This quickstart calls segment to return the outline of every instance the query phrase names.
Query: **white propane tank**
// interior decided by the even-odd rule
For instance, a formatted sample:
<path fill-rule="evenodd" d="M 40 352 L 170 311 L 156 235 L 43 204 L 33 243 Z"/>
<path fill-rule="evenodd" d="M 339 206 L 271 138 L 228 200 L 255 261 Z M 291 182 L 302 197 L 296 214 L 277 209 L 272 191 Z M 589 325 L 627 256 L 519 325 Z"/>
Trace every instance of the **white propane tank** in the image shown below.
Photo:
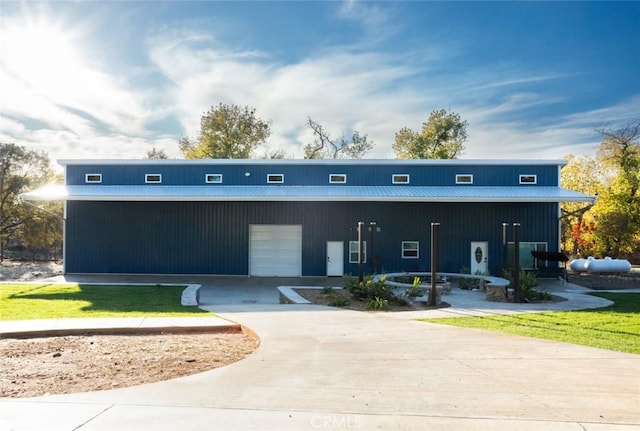
<path fill-rule="evenodd" d="M 631 271 L 631 265 L 628 260 L 620 259 L 613 259 L 609 257 L 605 257 L 604 259 L 589 259 L 586 265 L 587 272 L 592 273 L 626 273 Z"/>
<path fill-rule="evenodd" d="M 572 271 L 577 272 L 586 272 L 587 270 L 587 266 L 588 260 L 586 259 L 574 259 L 570 262 L 569 266 Z"/>

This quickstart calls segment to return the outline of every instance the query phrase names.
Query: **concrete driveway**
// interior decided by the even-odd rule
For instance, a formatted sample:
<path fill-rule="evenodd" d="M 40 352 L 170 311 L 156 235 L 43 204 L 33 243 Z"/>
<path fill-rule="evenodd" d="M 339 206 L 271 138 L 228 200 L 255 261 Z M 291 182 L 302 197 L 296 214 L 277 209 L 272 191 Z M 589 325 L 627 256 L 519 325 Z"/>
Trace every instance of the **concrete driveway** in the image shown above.
<path fill-rule="evenodd" d="M 221 313 L 224 318 L 244 324 L 260 335 L 261 345 L 253 355 L 233 365 L 188 377 L 118 390 L 0 401 L 0 429 L 5 430 L 134 430 L 299 430 L 304 429 L 475 430 L 640 430 L 640 356 L 498 333 L 417 322 L 400 316 L 382 313 L 366 313 L 309 305 L 287 305 L 251 303 L 222 303 L 203 307 Z"/>

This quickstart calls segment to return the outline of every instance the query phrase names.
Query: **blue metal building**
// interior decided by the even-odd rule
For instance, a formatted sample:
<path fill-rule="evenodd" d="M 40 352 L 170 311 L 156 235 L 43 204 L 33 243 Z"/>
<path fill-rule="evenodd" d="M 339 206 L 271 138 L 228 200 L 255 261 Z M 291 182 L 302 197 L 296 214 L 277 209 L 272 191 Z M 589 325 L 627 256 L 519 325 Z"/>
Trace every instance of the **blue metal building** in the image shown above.
<path fill-rule="evenodd" d="M 465 267 L 473 271 L 497 272 L 502 266 L 502 223 L 520 222 L 521 264 L 525 268 L 535 266 L 528 250 L 559 250 L 560 202 L 590 201 L 594 198 L 559 187 L 562 160 L 204 160 L 64 160 L 65 186 L 52 194 L 49 188 L 26 194 L 27 199 L 65 199 L 64 264 L 66 273 L 224 274 L 259 276 L 337 276 L 358 272 L 358 222 L 363 222 L 363 250 L 366 272 L 430 270 L 430 223 L 440 222 L 440 271 L 456 272 Z"/>

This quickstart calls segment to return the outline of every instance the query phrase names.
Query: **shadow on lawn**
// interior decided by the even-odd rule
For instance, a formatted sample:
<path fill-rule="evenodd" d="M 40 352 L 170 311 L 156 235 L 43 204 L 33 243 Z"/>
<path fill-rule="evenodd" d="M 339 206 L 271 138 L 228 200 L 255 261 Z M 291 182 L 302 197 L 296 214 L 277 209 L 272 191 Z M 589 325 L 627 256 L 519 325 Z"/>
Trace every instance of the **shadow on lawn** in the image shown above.
<path fill-rule="evenodd" d="M 209 313 L 196 307 L 188 307 L 181 305 L 181 297 L 185 286 L 173 286 L 151 285 L 140 286 L 124 285 L 68 285 L 44 284 L 27 287 L 21 291 L 8 296 L 8 299 L 16 299 L 81 302 L 90 304 L 81 307 L 81 311 L 105 311 L 127 313 L 134 312 L 157 313 Z"/>

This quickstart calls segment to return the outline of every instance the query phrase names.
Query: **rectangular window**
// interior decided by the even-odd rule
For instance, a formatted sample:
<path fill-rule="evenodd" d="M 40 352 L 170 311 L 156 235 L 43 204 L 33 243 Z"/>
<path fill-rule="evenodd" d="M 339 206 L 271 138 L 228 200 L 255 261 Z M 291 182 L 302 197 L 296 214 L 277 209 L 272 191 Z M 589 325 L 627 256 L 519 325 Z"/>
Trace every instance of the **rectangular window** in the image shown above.
<path fill-rule="evenodd" d="M 357 241 L 350 241 L 349 244 L 349 262 L 352 263 L 358 263 L 359 261 L 359 242 Z M 367 248 L 366 245 L 366 241 L 363 241 L 363 259 L 362 263 L 366 263 L 366 252 Z"/>
<path fill-rule="evenodd" d="M 547 251 L 547 242 L 520 242 L 519 253 L 520 268 L 523 270 L 527 270 L 536 269 L 536 259 L 532 256 L 531 251 Z M 509 268 L 513 268 L 514 259 L 513 261 L 514 254 L 514 242 L 509 242 L 507 247 L 508 257 L 507 259 Z"/>
<path fill-rule="evenodd" d="M 329 177 L 329 183 L 336 184 L 343 184 L 347 182 L 347 178 L 346 174 L 330 174 Z"/>
<path fill-rule="evenodd" d="M 86 174 L 85 177 L 85 182 L 88 183 L 102 183 L 102 174 Z"/>
<path fill-rule="evenodd" d="M 402 241 L 402 259 L 419 259 L 419 241 Z"/>
<path fill-rule="evenodd" d="M 456 174 L 456 179 L 455 177 L 456 184 L 473 184 L 473 175 L 471 174 Z"/>
<path fill-rule="evenodd" d="M 409 174 L 393 174 L 392 177 L 392 183 L 395 184 L 409 184 L 410 182 L 410 178 Z"/>
<path fill-rule="evenodd" d="M 218 184 L 222 183 L 222 174 L 206 174 L 205 177 L 205 182 L 211 184 Z"/>
<path fill-rule="evenodd" d="M 268 174 L 267 177 L 267 183 L 284 183 L 284 174 Z"/>
<path fill-rule="evenodd" d="M 522 184 L 536 184 L 537 182 L 537 175 L 531 174 L 523 174 L 519 175 L 519 183 Z"/>
<path fill-rule="evenodd" d="M 161 183 L 162 181 L 162 175 L 160 174 L 145 174 L 145 183 Z"/>

